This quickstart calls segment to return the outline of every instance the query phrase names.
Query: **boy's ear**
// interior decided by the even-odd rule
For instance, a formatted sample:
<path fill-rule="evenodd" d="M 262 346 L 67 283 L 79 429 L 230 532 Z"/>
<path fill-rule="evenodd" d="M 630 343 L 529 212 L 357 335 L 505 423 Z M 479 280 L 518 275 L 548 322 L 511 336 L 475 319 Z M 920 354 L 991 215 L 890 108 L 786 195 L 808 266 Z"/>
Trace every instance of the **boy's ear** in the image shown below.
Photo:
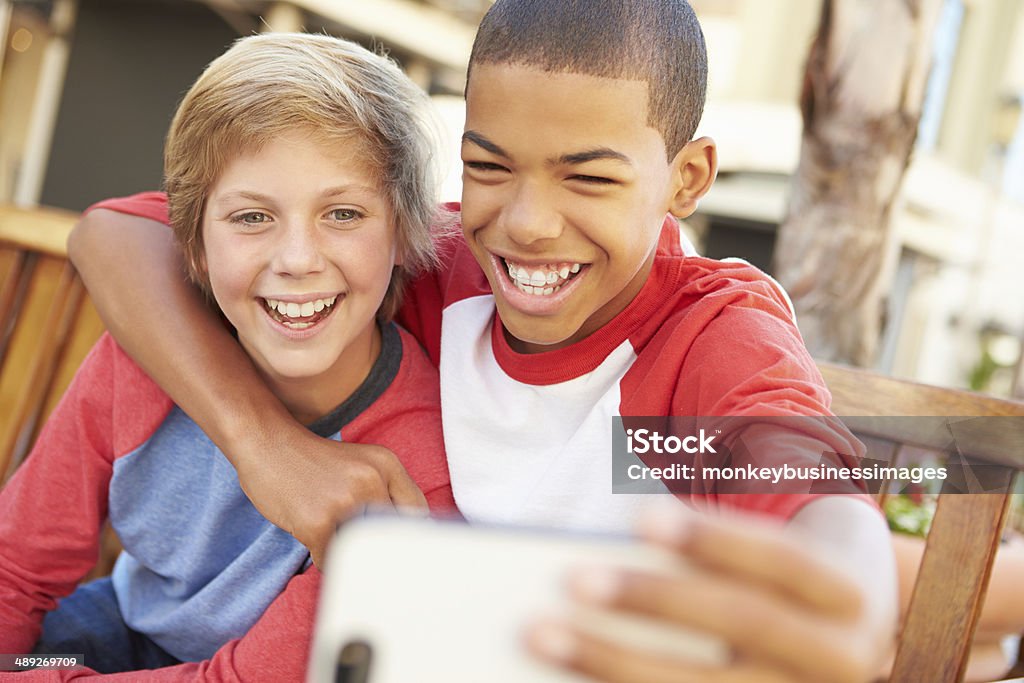
<path fill-rule="evenodd" d="M 672 161 L 673 191 L 668 210 L 676 218 L 685 218 L 694 212 L 700 199 L 707 193 L 715 179 L 718 170 L 717 149 L 713 140 L 708 137 L 701 137 L 688 143 L 680 150 Z"/>

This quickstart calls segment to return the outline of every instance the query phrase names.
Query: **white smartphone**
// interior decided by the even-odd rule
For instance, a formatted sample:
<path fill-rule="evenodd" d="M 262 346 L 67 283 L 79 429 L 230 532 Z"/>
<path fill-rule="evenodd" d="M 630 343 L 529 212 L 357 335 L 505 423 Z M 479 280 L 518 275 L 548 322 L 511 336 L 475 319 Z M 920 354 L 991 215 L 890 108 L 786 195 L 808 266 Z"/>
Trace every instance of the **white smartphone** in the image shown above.
<path fill-rule="evenodd" d="M 354 520 L 341 527 L 328 552 L 308 677 L 308 683 L 566 683 L 584 681 L 582 677 L 550 667 L 529 655 L 522 644 L 525 624 L 554 612 L 566 615 L 591 632 L 658 653 L 708 664 L 724 662 L 728 654 L 723 642 L 707 635 L 662 626 L 651 620 L 582 609 L 569 600 L 563 586 L 569 570 L 584 566 L 609 566 L 663 572 L 686 571 L 685 562 L 671 553 L 621 537 L 572 534 L 531 529 L 469 525 L 458 521 L 392 516 L 373 516 Z"/>

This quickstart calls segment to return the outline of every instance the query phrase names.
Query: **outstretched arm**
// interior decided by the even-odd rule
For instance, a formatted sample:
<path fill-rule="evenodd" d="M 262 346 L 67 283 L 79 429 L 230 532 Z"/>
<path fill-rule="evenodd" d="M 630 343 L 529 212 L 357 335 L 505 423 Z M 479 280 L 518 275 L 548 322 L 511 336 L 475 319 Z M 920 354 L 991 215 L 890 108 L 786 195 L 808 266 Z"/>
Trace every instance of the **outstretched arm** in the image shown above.
<path fill-rule="evenodd" d="M 734 518 L 685 515 L 669 508 L 647 518 L 640 535 L 688 560 L 691 567 L 676 574 L 583 572 L 569 583 L 574 597 L 586 604 L 630 612 L 719 637 L 728 646 L 733 658 L 723 666 L 705 666 L 594 638 L 570 623 L 554 621 L 540 625 L 529 634 L 529 644 L 537 654 L 555 663 L 609 683 L 725 680 L 787 682 L 828 680 L 861 683 L 873 680 L 892 641 L 896 620 L 896 582 L 887 529 L 881 516 L 862 501 L 835 496 L 818 499 L 802 509 L 786 527 L 745 514 Z"/>
<path fill-rule="evenodd" d="M 69 239 L 69 256 L 83 279 L 106 326 L 129 355 L 198 423 L 236 467 L 243 489 L 264 516 L 308 546 L 317 565 L 336 524 L 366 503 L 391 503 L 424 508 L 424 497 L 391 451 L 377 446 L 338 443 L 317 437 L 296 422 L 258 376 L 249 359 L 205 303 L 200 292 L 186 280 L 181 257 L 169 229 L 157 221 L 97 208 L 83 217 Z"/>

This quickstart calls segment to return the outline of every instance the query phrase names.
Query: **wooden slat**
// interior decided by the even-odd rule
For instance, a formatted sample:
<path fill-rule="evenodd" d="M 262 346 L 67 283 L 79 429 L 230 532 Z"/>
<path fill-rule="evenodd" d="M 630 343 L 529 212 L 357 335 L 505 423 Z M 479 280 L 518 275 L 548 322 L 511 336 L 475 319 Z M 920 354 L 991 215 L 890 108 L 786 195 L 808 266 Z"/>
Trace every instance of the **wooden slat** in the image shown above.
<path fill-rule="evenodd" d="M 825 363 L 818 363 L 822 374 L 833 395 L 832 411 L 843 417 L 848 427 L 857 434 L 872 436 L 942 452 L 955 443 L 958 449 L 970 447 L 969 455 L 994 463 L 1024 469 L 1024 412 L 1024 403 L 962 390 L 931 386 L 883 376 L 866 371 Z"/>
<path fill-rule="evenodd" d="M 1024 416 L 1024 403 L 969 391 L 945 388 L 892 378 L 868 371 L 819 361 L 818 366 L 826 383 L 833 394 L 833 413 L 844 416 Z"/>
<path fill-rule="evenodd" d="M 68 237 L 78 217 L 77 213 L 51 208 L 24 208 L 6 204 L 0 204 L 0 241 L 16 245 L 27 250 L 55 256 L 65 257 L 67 253 L 66 246 Z"/>
<path fill-rule="evenodd" d="M 36 253 L 18 249 L 14 251 L 10 266 L 0 286 L 0 372 L 5 362 L 16 322 L 18 320 L 38 257 Z"/>
<path fill-rule="evenodd" d="M 39 259 L 34 269 L 28 289 L 22 302 L 3 366 L 0 369 L 0 444 L 5 443 L 9 436 L 22 406 L 27 387 L 36 381 L 31 374 L 35 358 L 41 343 L 41 334 L 51 310 L 66 263 L 66 259 L 45 255 L 38 255 Z M 10 252 L 0 244 L 0 251 L 10 257 Z"/>
<path fill-rule="evenodd" d="M 963 681 L 971 644 L 990 578 L 1016 472 L 1007 467 L 1004 474 L 1005 494 L 968 494 L 940 495 L 938 504 L 898 647 L 890 683 L 933 681 L 937 683 Z"/>
<path fill-rule="evenodd" d="M 6 479 L 7 472 L 18 465 L 30 448 L 44 406 L 71 329 L 81 305 L 84 293 L 82 283 L 71 265 L 66 264 L 48 313 L 46 321 L 38 336 L 39 343 L 32 360 L 29 375 L 33 381 L 25 383 L 16 406 L 13 424 L 0 446 L 0 479 Z"/>
<path fill-rule="evenodd" d="M 1024 468 L 1024 403 L 961 390 L 929 386 L 826 363 L 818 364 L 833 395 L 832 411 L 841 416 L 853 432 L 870 443 L 889 441 L 906 447 L 918 447 L 947 456 L 952 473 L 962 473 L 978 489 L 992 493 L 963 494 L 964 482 L 952 476 L 943 485 L 899 642 L 891 681 L 899 683 L 954 683 L 963 679 L 975 630 L 987 589 L 1017 472 Z"/>

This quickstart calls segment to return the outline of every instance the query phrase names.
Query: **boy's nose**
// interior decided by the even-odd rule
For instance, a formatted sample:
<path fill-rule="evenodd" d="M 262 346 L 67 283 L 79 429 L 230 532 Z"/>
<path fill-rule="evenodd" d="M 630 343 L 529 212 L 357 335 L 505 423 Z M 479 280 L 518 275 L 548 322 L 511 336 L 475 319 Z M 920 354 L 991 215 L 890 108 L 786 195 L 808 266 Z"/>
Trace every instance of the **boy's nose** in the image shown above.
<path fill-rule="evenodd" d="M 523 184 L 502 210 L 500 224 L 507 237 L 519 245 L 527 246 L 543 240 L 558 238 L 561 234 L 563 227 L 561 216 L 551 206 L 543 192 Z"/>
<path fill-rule="evenodd" d="M 273 265 L 275 273 L 282 275 L 289 275 L 298 277 L 322 271 L 325 266 L 325 261 L 321 247 L 318 233 L 315 226 L 292 226 L 282 231 L 276 244 Z"/>

